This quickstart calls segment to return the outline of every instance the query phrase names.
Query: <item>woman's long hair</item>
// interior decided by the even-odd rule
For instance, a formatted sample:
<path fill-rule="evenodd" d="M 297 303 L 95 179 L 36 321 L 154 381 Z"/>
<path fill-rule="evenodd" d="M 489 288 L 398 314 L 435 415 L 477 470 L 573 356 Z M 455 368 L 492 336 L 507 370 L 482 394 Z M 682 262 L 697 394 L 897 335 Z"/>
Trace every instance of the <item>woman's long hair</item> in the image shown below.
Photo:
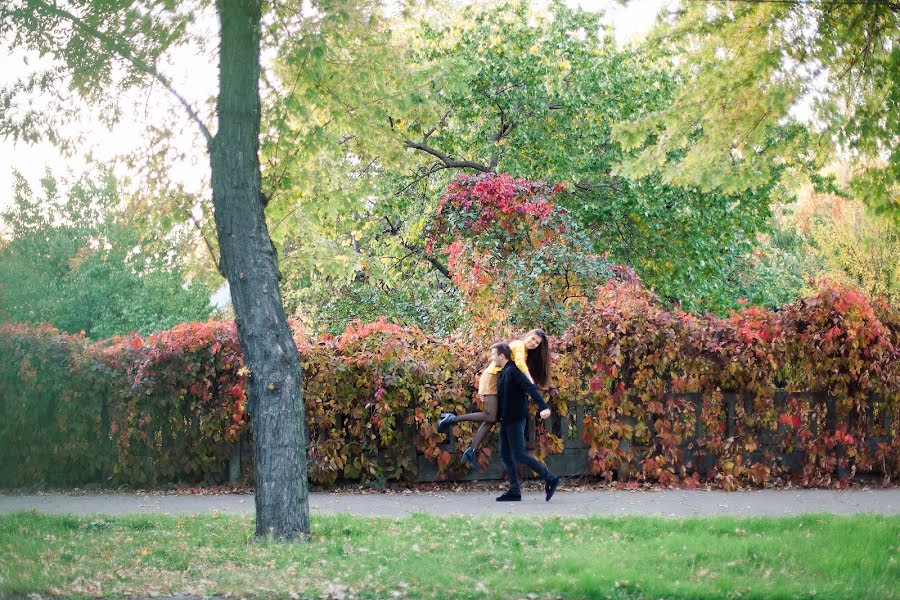
<path fill-rule="evenodd" d="M 529 332 L 529 334 L 534 333 L 542 339 L 540 345 L 532 350 L 527 350 L 526 362 L 529 372 L 537 385 L 541 387 L 546 387 L 550 379 L 550 368 L 551 364 L 548 339 L 544 331 L 540 329 L 535 329 Z"/>

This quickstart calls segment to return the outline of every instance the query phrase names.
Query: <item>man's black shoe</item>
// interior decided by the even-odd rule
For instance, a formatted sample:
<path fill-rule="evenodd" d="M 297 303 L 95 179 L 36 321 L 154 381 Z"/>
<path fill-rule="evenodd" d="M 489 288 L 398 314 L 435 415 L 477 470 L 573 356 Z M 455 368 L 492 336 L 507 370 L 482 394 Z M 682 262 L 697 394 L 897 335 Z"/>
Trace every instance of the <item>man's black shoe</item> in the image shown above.
<path fill-rule="evenodd" d="M 496 497 L 496 501 L 501 502 L 517 501 L 521 501 L 521 496 L 520 492 L 516 491 L 509 490 L 497 498 Z"/>
<path fill-rule="evenodd" d="M 439 420 L 437 424 L 437 428 L 438 432 L 446 433 L 454 423 L 455 413 L 442 413 Z"/>
<path fill-rule="evenodd" d="M 561 478 L 557 476 L 554 479 L 548 480 L 545 483 L 546 501 L 549 501 L 553 496 L 556 490 L 560 483 Z"/>

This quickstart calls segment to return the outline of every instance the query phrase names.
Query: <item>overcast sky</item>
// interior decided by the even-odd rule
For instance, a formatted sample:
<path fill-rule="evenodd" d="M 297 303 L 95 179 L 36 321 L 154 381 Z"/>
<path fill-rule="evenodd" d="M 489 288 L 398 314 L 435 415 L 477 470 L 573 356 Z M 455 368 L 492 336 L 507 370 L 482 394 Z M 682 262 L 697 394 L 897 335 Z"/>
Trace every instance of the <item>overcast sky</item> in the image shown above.
<path fill-rule="evenodd" d="M 91 141 L 74 156 L 64 157 L 50 144 L 31 145 L 0 140 L 0 210 L 9 205 L 12 195 L 12 174 L 14 169 L 20 171 L 35 185 L 48 167 L 55 173 L 61 174 L 70 169 L 76 174 L 84 171 L 87 165 L 86 156 L 90 153 L 96 160 L 105 161 L 139 147 L 144 128 L 143 121 L 152 122 L 157 111 L 178 110 L 161 91 L 156 91 L 149 102 L 136 114 L 122 122 L 112 131 L 101 125 L 88 105 L 83 108 L 84 118 L 72 130 L 88 134 Z M 607 20 L 613 24 L 617 40 L 622 43 L 641 38 L 652 26 L 657 15 L 668 0 L 633 0 L 625 7 L 613 0 L 567 0 L 568 4 L 579 5 L 588 10 L 605 10 Z M 197 106 L 215 93 L 217 70 L 208 60 L 199 57 L 199 53 L 184 50 L 173 56 L 172 64 L 163 71 L 174 83 L 176 88 Z M 208 165 L 202 146 L 194 141 L 189 133 L 174 141 L 187 151 L 188 159 L 173 169 L 172 178 L 182 183 L 191 191 L 199 191 L 207 179 Z M 0 84 L 6 84 L 33 70 L 36 57 L 31 56 L 30 67 L 24 63 L 22 55 L 10 56 L 0 52 Z"/>

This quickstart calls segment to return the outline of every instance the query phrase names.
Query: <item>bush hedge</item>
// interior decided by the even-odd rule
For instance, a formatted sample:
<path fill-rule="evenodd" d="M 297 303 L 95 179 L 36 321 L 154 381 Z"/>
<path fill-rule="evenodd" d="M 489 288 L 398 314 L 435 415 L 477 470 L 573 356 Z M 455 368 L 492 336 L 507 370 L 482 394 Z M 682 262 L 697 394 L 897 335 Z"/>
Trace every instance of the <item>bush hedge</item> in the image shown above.
<path fill-rule="evenodd" d="M 634 279 L 609 281 L 563 335 L 552 340 L 555 361 L 549 398 L 559 414 L 566 415 L 573 404 L 586 404 L 583 431 L 590 473 L 610 479 L 625 474 L 637 481 L 692 485 L 707 482 L 726 488 L 749 484 L 763 486 L 790 476 L 802 485 L 841 486 L 861 472 L 877 472 L 887 481 L 897 476 L 900 451 L 900 313 L 886 304 L 872 302 L 856 292 L 831 287 L 774 312 L 752 307 L 722 318 L 665 310 L 654 295 Z M 146 337 L 132 335 L 95 344 L 51 329 L 6 325 L 0 328 L 0 407 L 0 485 L 114 483 L 137 485 L 222 480 L 235 443 L 250 436 L 244 368 L 233 322 L 189 323 Z M 435 462 L 439 471 L 452 476 L 458 464 L 442 445 L 434 423 L 441 410 L 468 411 L 476 398 L 476 381 L 492 339 L 467 333 L 436 339 L 419 330 L 380 322 L 351 325 L 341 336 L 312 339 L 294 331 L 303 362 L 311 480 L 327 486 L 341 480 L 416 480 L 419 454 Z M 539 426 L 537 453 L 562 451 L 562 440 Z M 465 440 L 475 429 L 463 424 L 456 431 Z"/>

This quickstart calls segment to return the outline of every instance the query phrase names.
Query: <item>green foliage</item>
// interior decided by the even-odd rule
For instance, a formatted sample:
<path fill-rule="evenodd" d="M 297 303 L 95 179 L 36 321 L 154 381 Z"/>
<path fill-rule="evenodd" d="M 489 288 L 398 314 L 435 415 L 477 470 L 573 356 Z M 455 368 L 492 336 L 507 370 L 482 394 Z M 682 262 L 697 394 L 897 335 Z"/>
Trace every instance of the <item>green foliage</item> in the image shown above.
<path fill-rule="evenodd" d="M 430 122 L 404 118 L 399 121 L 402 133 L 416 143 L 426 143 L 448 155 L 519 177 L 589 185 L 615 184 L 608 172 L 618 159 L 618 148 L 609 138 L 609 123 L 637 111 L 657 107 L 671 92 L 672 81 L 663 69 L 633 52 L 617 50 L 608 30 L 599 23 L 600 14 L 569 9 L 555 2 L 546 13 L 533 12 L 525 2 L 502 2 L 477 7 L 469 6 L 442 19 L 429 19 L 427 14 L 419 17 L 410 55 L 415 64 L 424 64 L 432 71 L 438 91 L 435 100 L 442 108 Z M 435 131 L 424 141 L 420 138 L 435 126 Z"/>
<path fill-rule="evenodd" d="M 109 443 L 109 408 L 115 401 L 109 385 L 117 379 L 117 374 L 100 362 L 92 360 L 84 335 L 67 335 L 47 326 L 35 328 L 5 325 L 0 326 L 0 408 L 5 416 L 0 422 L 0 437 L 3 441 L 3 451 L 0 455 L 0 485 L 11 486 L 48 481 L 65 485 L 106 481 L 114 451 Z"/>
<path fill-rule="evenodd" d="M 800 190 L 796 203 L 777 206 L 771 233 L 759 236 L 750 256 L 735 256 L 729 277 L 734 279 L 736 289 L 740 290 L 741 302 L 762 306 L 777 307 L 803 296 L 815 294 L 819 282 L 825 280 L 844 287 L 860 290 L 874 300 L 884 300 L 896 307 L 900 301 L 900 280 L 897 276 L 900 258 L 896 252 L 900 239 L 898 229 L 889 218 L 875 214 L 861 203 L 838 196 L 814 191 L 810 185 Z"/>
<path fill-rule="evenodd" d="M 419 198 L 395 194 L 402 183 L 395 169 L 409 160 L 401 139 L 391 128 L 391 118 L 401 111 L 422 111 L 428 74 L 406 62 L 391 23 L 376 4 L 351 0 L 337 3 L 297 25 L 305 34 L 274 38 L 278 54 L 275 69 L 278 80 L 266 96 L 261 150 L 265 192 L 269 199 L 266 209 L 271 234 L 280 252 L 280 268 L 285 275 L 283 291 L 287 308 L 315 329 L 339 333 L 352 318 L 389 316 L 392 320 L 427 325 L 447 320 L 447 314 L 459 315 L 454 291 L 435 278 L 420 241 L 421 217 L 430 211 L 419 204 Z M 290 3 L 276 9 L 276 19 L 291 20 Z"/>
<path fill-rule="evenodd" d="M 540 11 L 526 1 L 443 7 L 412 4 L 396 15 L 367 0 L 343 0 L 303 11 L 298 0 L 271 5 L 262 39 L 276 56 L 270 77 L 264 77 L 262 143 L 267 217 L 284 275 L 282 291 L 289 311 L 315 329 L 339 332 L 351 318 L 380 316 L 434 330 L 436 324 L 462 322 L 468 308 L 463 294 L 449 278 L 443 256 L 425 252 L 425 235 L 447 183 L 458 173 L 507 173 L 513 177 L 569 184 L 558 199 L 593 242 L 593 252 L 630 266 L 669 303 L 690 310 L 728 311 L 742 298 L 771 306 L 790 301 L 800 287 L 787 253 L 762 241 L 762 257 L 751 254 L 770 225 L 770 205 L 785 199 L 776 182 L 792 183 L 796 173 L 820 166 L 830 153 L 816 151 L 831 136 L 868 165 L 850 187 L 877 204 L 896 200 L 892 131 L 897 129 L 891 100 L 896 94 L 896 12 L 892 6 L 834 6 L 832 11 L 795 2 L 744 4 L 689 3 L 675 25 L 639 48 L 619 49 L 597 15 L 555 3 Z M 80 0 L 65 5 L 17 0 L 0 7 L 0 28 L 15 44 L 50 54 L 57 62 L 52 75 L 12 87 L 3 94 L 2 130 L 21 139 L 60 138 L 56 120 L 70 119 L 63 74 L 74 74 L 74 87 L 114 121 L 121 110 L 111 89 L 168 82 L 158 69 L 172 49 L 190 40 L 190 24 L 206 3 L 183 5 L 158 1 L 117 3 Z M 167 159 L 155 153 L 140 165 L 154 197 L 132 221 L 144 232 L 164 230 L 195 247 L 200 238 L 186 232 L 196 200 L 156 179 Z M 816 106 L 813 132 L 784 117 L 786 109 L 815 85 L 810 74 L 818 70 L 835 79 Z M 58 111 L 33 112 L 24 100 L 32 93 L 56 94 Z M 218 254 L 209 219 L 195 223 L 212 257 Z M 188 268 L 211 281 L 215 261 L 194 258 Z M 154 145 L 158 151 L 169 133 L 156 123 Z M 521 312 L 520 319 L 541 320 L 554 316 Z M 684 42 L 697 43 L 696 52 L 684 53 Z M 848 114 L 835 108 L 847 98 Z"/>
<path fill-rule="evenodd" d="M 734 256 L 728 274 L 729 279 L 734 281 L 740 297 L 732 300 L 738 309 L 743 304 L 773 308 L 781 306 L 810 293 L 809 282 L 812 277 L 805 258 L 807 247 L 804 241 L 793 228 L 782 226 L 776 218 L 771 233 L 757 236 L 752 252 L 748 255 Z"/>
<path fill-rule="evenodd" d="M 616 136 L 626 148 L 639 150 L 620 168 L 624 175 L 638 177 L 661 170 L 666 181 L 700 189 L 736 192 L 767 185 L 774 178 L 802 172 L 814 174 L 837 152 L 855 159 L 858 170 L 850 185 L 856 196 L 880 210 L 900 216 L 897 201 L 900 182 L 900 156 L 896 139 L 900 124 L 900 76 L 900 11 L 895 4 L 862 2 L 812 3 L 795 0 L 783 2 L 685 2 L 672 26 L 663 26 L 645 43 L 648 53 L 659 47 L 672 51 L 680 62 L 679 85 L 671 104 L 629 118 L 615 127 Z M 795 125 L 811 115 L 812 132 L 804 132 Z M 806 106 L 808 115 L 797 109 Z"/>
<path fill-rule="evenodd" d="M 611 135 L 616 123 L 669 105 L 678 85 L 671 68 L 653 53 L 617 49 L 608 31 L 604 36 L 598 15 L 574 11 L 555 4 L 549 16 L 532 15 L 524 4 L 499 4 L 442 27 L 423 26 L 424 55 L 449 81 L 439 98 L 451 115 L 427 141 L 451 156 L 464 157 L 520 178 L 568 183 L 568 192 L 558 200 L 593 238 L 595 252 L 609 252 L 611 260 L 633 267 L 645 282 L 669 300 L 690 309 L 724 310 L 739 296 L 725 277 L 736 256 L 748 255 L 756 234 L 767 227 L 772 188 L 770 184 L 742 194 L 708 193 L 665 184 L 653 172 L 642 178 L 622 178 L 611 174 L 626 154 Z"/>
<path fill-rule="evenodd" d="M 295 316 L 306 331 L 319 331 L 338 336 L 349 323 L 357 320 L 369 323 L 388 316 L 391 322 L 406 326 L 416 326 L 440 336 L 448 335 L 467 326 L 466 315 L 461 310 L 461 302 L 459 290 L 438 273 L 421 273 L 416 284 L 388 286 L 383 280 L 367 276 L 365 271 L 348 281 L 337 280 L 326 283 L 314 280 L 308 283 L 291 282 L 292 292 L 287 301 L 297 306 Z"/>
<path fill-rule="evenodd" d="M 131 225 L 131 212 L 121 206 L 122 199 L 111 176 L 102 173 L 93 179 L 86 177 L 74 182 L 59 182 L 49 174 L 42 182 L 42 194 L 34 194 L 21 176 L 17 182 L 14 203 L 3 216 L 9 231 L 10 240 L 0 251 L 0 315 L 3 321 L 37 324 L 48 323 L 70 333 L 82 331 L 90 338 L 99 339 L 132 331 L 145 332 L 169 328 L 177 322 L 209 318 L 211 310 L 206 287 L 198 284 L 185 285 L 177 262 L 166 251 L 166 238 L 143 237 Z M 63 195 L 61 186 L 70 188 Z"/>

